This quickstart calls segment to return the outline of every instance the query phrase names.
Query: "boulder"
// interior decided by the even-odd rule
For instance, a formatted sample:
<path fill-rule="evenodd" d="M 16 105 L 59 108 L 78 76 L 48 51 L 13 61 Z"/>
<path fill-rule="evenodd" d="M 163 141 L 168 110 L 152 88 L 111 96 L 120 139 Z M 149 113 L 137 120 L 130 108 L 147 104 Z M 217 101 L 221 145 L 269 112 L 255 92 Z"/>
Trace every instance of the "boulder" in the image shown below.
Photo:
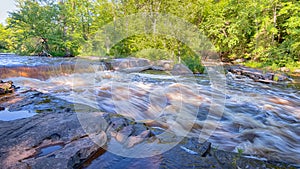
<path fill-rule="evenodd" d="M 170 60 L 157 60 L 159 61 L 155 61 L 153 64 L 152 69 L 155 70 L 168 71 L 172 70 L 174 66 L 174 62 Z"/>
<path fill-rule="evenodd" d="M 281 67 L 279 70 L 283 72 L 290 72 L 290 69 L 285 67 Z"/>
<path fill-rule="evenodd" d="M 113 59 L 110 64 L 112 69 L 118 71 L 131 72 L 147 70 L 147 69 L 151 68 L 151 66 L 150 61 L 146 59 L 134 58 L 120 58 L 118 59 Z"/>
<path fill-rule="evenodd" d="M 235 64 L 239 64 L 245 62 L 245 59 L 243 58 L 239 58 L 241 59 L 237 59 L 232 62 Z"/>
<path fill-rule="evenodd" d="M 294 73 L 300 73 L 300 69 L 297 69 L 292 72 Z"/>
<path fill-rule="evenodd" d="M 2 82 L 4 81 L 0 80 L 0 96 L 1 94 L 12 93 L 14 91 L 15 87 L 16 86 L 14 86 L 12 81 Z"/>
<path fill-rule="evenodd" d="M 140 72 L 148 70 L 166 71 L 170 71 L 172 70 L 174 66 L 174 62 L 169 60 L 164 60 L 152 61 L 152 62 L 147 59 L 139 58 L 117 58 L 119 59 L 114 59 L 108 62 L 104 62 L 109 65 L 109 68 L 113 70 L 118 71 L 129 73 L 136 72 Z"/>
<path fill-rule="evenodd" d="M 270 72 L 265 72 L 261 70 L 251 68 L 240 66 L 227 66 L 227 71 L 237 75 L 240 75 L 248 77 L 254 80 L 255 81 L 265 83 L 276 83 L 278 82 L 291 80 L 289 77 L 283 74 L 276 73 Z"/>
<path fill-rule="evenodd" d="M 193 72 L 186 66 L 182 64 L 175 64 L 171 72 L 172 75 L 182 75 L 184 76 L 189 75 L 193 75 Z"/>

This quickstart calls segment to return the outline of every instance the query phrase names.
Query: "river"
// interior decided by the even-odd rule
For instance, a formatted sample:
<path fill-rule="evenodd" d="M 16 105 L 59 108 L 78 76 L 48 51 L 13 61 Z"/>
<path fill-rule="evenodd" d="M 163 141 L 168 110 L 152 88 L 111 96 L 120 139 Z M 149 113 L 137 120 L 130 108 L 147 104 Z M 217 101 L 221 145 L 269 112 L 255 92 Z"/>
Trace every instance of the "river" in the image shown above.
<path fill-rule="evenodd" d="M 226 83 L 221 91 L 214 88 L 207 74 L 188 77 L 173 76 L 167 73 L 125 73 L 106 70 L 105 64 L 95 61 L 90 62 L 84 59 L 66 58 L 53 58 L 6 56 L 0 56 L 0 79 L 13 81 L 15 85 L 22 87 L 16 92 L 32 89 L 78 104 L 84 104 L 100 111 L 120 114 L 141 122 L 153 121 L 161 124 L 160 128 L 181 135 L 197 138 L 204 133 L 209 136 L 208 141 L 212 143 L 213 147 L 218 149 L 238 152 L 240 148 L 246 154 L 253 154 L 262 158 L 296 164 L 300 164 L 300 91 L 297 86 L 290 84 L 269 84 L 259 83 L 247 78 L 238 78 L 230 73 L 226 75 Z M 210 108 L 213 104 L 219 104 L 214 100 L 213 95 L 221 95 L 225 100 L 224 109 L 221 114 L 215 113 Z M 105 153 L 93 162 L 92 167 L 104 161 L 123 158 L 120 156 L 113 156 L 113 147 L 111 152 Z M 153 160 L 160 158 L 156 156 Z M 123 161 L 129 164 L 128 160 Z"/>

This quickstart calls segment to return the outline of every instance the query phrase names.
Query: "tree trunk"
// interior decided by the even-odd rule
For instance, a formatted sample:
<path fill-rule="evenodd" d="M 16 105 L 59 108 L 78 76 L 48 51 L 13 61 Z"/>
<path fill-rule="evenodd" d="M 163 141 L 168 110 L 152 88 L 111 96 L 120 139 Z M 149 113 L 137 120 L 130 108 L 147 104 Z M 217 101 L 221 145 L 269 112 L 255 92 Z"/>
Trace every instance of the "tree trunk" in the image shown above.
<path fill-rule="evenodd" d="M 275 5 L 273 9 L 273 20 L 274 28 L 276 28 L 277 16 L 277 3 L 275 3 Z M 275 36 L 274 32 L 273 34 L 272 32 L 272 44 L 274 44 Z"/>

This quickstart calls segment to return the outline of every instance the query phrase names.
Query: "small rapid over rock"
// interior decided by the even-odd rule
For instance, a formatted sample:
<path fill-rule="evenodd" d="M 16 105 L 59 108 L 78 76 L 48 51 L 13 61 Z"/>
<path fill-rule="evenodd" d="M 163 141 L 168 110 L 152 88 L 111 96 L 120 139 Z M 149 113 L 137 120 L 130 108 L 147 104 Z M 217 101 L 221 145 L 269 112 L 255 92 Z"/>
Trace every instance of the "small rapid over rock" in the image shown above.
<path fill-rule="evenodd" d="M 17 139 L 12 143 L 3 144 L 0 149 L 5 155 L 0 158 L 5 166 L 10 166 L 12 162 L 8 160 L 11 156 L 10 152 L 27 153 L 13 160 L 25 163 L 19 165 L 39 166 L 42 162 L 49 165 L 60 164 L 71 167 L 94 166 L 98 164 L 121 166 L 126 163 L 131 167 L 152 160 L 152 167 L 159 166 L 169 166 L 177 160 L 177 154 L 187 153 L 186 157 L 191 159 L 191 166 L 200 166 L 199 159 L 189 157 L 198 154 L 203 154 L 201 149 L 202 143 L 197 142 L 198 150 L 190 140 L 198 140 L 201 133 L 212 133 L 207 141 L 211 143 L 210 156 L 201 158 L 201 162 L 217 161 L 217 167 L 231 167 L 221 157 L 216 158 L 213 154 L 222 154 L 223 151 L 236 152 L 243 150 L 244 155 L 237 157 L 249 159 L 245 156 L 272 161 L 281 161 L 300 165 L 300 93 L 297 88 L 276 84 L 258 83 L 247 77 L 240 78 L 228 73 L 224 91 L 216 90 L 207 74 L 191 76 L 185 76 L 178 74 L 172 74 L 172 69 L 159 74 L 150 74 L 146 72 L 108 70 L 107 65 L 99 62 L 82 62 L 78 63 L 74 61 L 66 69 L 67 73 L 63 73 L 60 61 L 49 68 L 51 73 L 36 66 L 32 67 L 38 73 L 30 75 L 7 73 L 4 80 L 11 80 L 20 88 L 13 97 L 17 100 L 7 96 L 1 98 L 0 105 L 10 111 L 36 110 L 41 109 L 32 117 L 23 119 L 7 121 L 0 120 L 0 126 L 7 126 L 2 129 L 0 134 L 8 139 Z M 219 120 L 220 115 L 209 110 L 212 104 L 219 104 L 214 100 L 214 96 L 223 96 L 226 100 L 224 111 Z M 36 92 L 41 94 L 27 94 L 33 97 L 46 97 L 39 101 L 40 105 L 19 101 L 25 98 L 26 91 Z M 31 132 L 37 132 L 44 136 L 36 140 L 30 137 Z M 132 153 L 141 153 L 138 155 L 146 157 L 135 164 L 133 158 L 137 155 Z M 45 149 L 54 145 L 54 150 L 39 156 Z M 43 71 L 49 74 L 44 77 L 33 76 Z M 263 164 L 253 159 L 253 168 Z M 54 110 L 49 110 L 49 106 L 43 108 L 43 104 L 52 106 Z M 165 153 L 155 153 L 159 149 L 166 150 Z M 43 143 L 46 137 L 51 144 Z M 175 145 L 164 149 L 166 145 L 174 144 Z M 94 162 L 84 160 L 94 158 Z M 241 161 L 234 165 L 242 166 Z M 58 162 L 49 160 L 54 157 Z M 238 156 L 232 155 L 231 160 Z M 117 163 L 121 158 L 124 162 Z M 14 71 L 20 68 L 15 66 Z M 60 139 L 55 139 L 58 134 Z M 144 150 L 146 148 L 146 152 L 136 150 Z M 27 127 L 22 127 L 25 123 Z M 79 148 L 81 144 L 84 148 Z M 123 158 L 125 153 L 127 158 Z M 150 157 L 149 152 L 153 153 Z M 158 149 L 149 149 L 154 147 Z M 110 165 L 107 161 L 111 161 Z"/>

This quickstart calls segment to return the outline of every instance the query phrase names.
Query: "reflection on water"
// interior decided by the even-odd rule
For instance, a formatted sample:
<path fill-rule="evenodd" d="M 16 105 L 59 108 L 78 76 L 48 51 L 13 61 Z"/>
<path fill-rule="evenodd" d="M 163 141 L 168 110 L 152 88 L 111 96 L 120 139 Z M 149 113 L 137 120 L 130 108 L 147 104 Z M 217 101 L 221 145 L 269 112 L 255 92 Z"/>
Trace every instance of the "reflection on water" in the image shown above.
<path fill-rule="evenodd" d="M 188 136 L 193 137 L 198 137 L 203 130 L 203 126 L 206 125 L 216 129 L 209 139 L 213 146 L 228 151 L 236 151 L 239 149 L 243 149 L 245 153 L 258 155 L 269 159 L 290 162 L 300 164 L 300 94 L 299 89 L 292 87 L 282 87 L 282 85 L 277 85 L 258 83 L 246 78 L 242 79 L 237 79 L 232 75 L 228 75 L 227 79 L 226 92 L 217 91 L 212 88 L 209 79 L 207 75 L 200 76 L 195 79 L 188 77 L 175 77 L 168 75 L 155 75 L 136 73 L 128 74 L 106 71 L 97 71 L 90 73 L 76 73 L 65 75 L 56 75 L 46 79 L 38 79 L 21 77 L 11 78 L 17 86 L 32 88 L 42 92 L 48 93 L 60 98 L 90 106 L 103 111 L 120 114 L 141 121 L 153 120 L 171 132 L 181 133 L 185 134 L 186 131 L 190 131 Z M 209 109 L 212 102 L 212 95 L 224 95 L 226 99 L 225 109 L 221 121 L 216 120 L 217 114 L 209 113 Z M 112 163 L 118 163 L 119 157 L 110 158 L 109 153 L 105 153 L 103 164 L 104 166 L 109 158 Z M 159 157 L 154 157 L 157 158 L 153 164 L 159 163 Z M 128 162 L 125 163 L 131 166 L 135 166 L 135 164 Z M 210 116 L 209 120 L 206 120 L 208 115 Z"/>
<path fill-rule="evenodd" d="M 2 111 L 0 111 L 0 120 L 5 121 L 10 121 L 18 119 L 31 117 L 35 115 L 36 115 L 36 113 L 28 111 L 29 110 L 15 111 L 9 111 L 6 109 Z"/>
<path fill-rule="evenodd" d="M 41 148 L 40 153 L 36 156 L 39 157 L 46 156 L 47 155 L 62 148 L 64 146 L 60 145 L 52 145 L 50 146 Z"/>

